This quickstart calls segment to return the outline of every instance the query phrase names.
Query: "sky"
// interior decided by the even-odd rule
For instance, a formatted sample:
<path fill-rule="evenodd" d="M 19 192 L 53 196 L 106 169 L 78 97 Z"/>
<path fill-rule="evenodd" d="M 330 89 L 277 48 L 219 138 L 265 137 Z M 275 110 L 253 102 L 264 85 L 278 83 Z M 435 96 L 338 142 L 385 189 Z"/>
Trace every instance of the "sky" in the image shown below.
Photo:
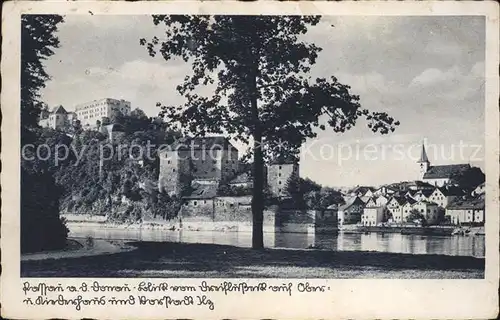
<path fill-rule="evenodd" d="M 484 110 L 485 26 L 484 17 L 466 16 L 399 17 L 389 16 L 337 16 L 323 18 L 321 23 L 309 29 L 303 40 L 313 42 L 324 49 L 310 72 L 311 78 L 336 76 L 342 83 L 351 85 L 351 92 L 360 96 L 360 104 L 369 110 L 386 112 L 401 123 L 393 133 L 387 135 L 373 134 L 361 119 L 351 131 L 340 134 L 327 129 L 305 143 L 301 151 L 300 174 L 328 186 L 380 185 L 386 183 L 419 179 L 417 160 L 424 140 L 431 164 L 468 163 L 483 168 L 485 125 Z M 42 99 L 51 107 L 62 104 L 69 112 L 77 104 L 105 97 L 130 100 L 133 108 L 142 108 L 150 117 L 158 114 L 157 102 L 181 105 L 184 100 L 174 89 L 190 72 L 190 65 L 178 60 L 167 62 L 160 57 L 150 58 L 146 49 L 139 45 L 139 39 L 164 35 L 164 27 L 154 25 L 150 16 L 67 15 L 57 34 L 60 40 L 60 48 L 45 62 L 46 70 L 52 78 L 42 91 Z"/>

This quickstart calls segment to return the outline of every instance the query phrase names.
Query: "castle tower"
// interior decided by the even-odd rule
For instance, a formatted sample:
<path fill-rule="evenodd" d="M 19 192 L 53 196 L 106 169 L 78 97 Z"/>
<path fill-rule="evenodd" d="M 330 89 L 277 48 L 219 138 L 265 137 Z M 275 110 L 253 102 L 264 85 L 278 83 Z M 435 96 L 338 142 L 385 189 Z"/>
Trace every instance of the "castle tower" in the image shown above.
<path fill-rule="evenodd" d="M 168 150 L 160 153 L 159 158 L 160 161 L 159 166 L 159 171 L 158 188 L 159 192 L 164 192 L 170 195 L 180 195 L 183 189 L 186 185 L 190 185 L 190 165 L 189 152 L 182 150 Z"/>
<path fill-rule="evenodd" d="M 275 197 L 284 197 L 288 196 L 287 187 L 288 180 L 293 176 L 299 176 L 299 166 L 298 162 L 294 159 L 288 159 L 286 160 L 280 160 L 272 162 L 269 166 L 267 176 L 267 182 L 271 192 Z"/>
<path fill-rule="evenodd" d="M 423 177 L 430 167 L 430 163 L 427 156 L 424 144 L 422 141 L 422 145 L 420 157 L 418 161 L 416 162 L 419 164 L 420 170 L 420 179 L 423 180 Z"/>

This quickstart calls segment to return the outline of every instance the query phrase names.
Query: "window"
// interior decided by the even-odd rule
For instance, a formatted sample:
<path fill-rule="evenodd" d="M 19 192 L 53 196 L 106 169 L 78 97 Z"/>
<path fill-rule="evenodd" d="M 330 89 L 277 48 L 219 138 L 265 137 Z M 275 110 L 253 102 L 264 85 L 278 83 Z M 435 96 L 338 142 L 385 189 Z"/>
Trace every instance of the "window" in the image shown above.
<path fill-rule="evenodd" d="M 279 182 L 277 183 L 281 185 L 281 181 L 277 181 Z"/>
<path fill-rule="evenodd" d="M 195 206 L 197 206 L 197 201 L 194 201 L 193 204 Z"/>
<path fill-rule="evenodd" d="M 172 162 L 169 160 L 166 162 L 169 164 Z"/>
<path fill-rule="evenodd" d="M 204 202 L 205 205 L 207 203 L 205 199 Z"/>
<path fill-rule="evenodd" d="M 282 168 L 281 164 L 279 167 L 280 171 Z"/>
<path fill-rule="evenodd" d="M 176 172 L 176 169 L 174 168 L 173 167 L 172 172 Z"/>
<path fill-rule="evenodd" d="M 278 176 L 281 177 L 281 173 L 279 173 Z"/>

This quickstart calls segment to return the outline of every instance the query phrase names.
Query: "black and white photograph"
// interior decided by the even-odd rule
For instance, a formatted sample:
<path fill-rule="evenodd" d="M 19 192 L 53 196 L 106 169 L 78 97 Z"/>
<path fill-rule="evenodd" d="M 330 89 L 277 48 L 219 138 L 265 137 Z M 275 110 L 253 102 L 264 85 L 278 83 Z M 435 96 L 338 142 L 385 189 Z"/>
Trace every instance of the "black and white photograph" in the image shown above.
<path fill-rule="evenodd" d="M 217 16 L 183 15 L 89 16 L 22 15 L 21 118 L 22 129 L 21 194 L 21 271 L 23 276 L 55 277 L 161 277 L 424 278 L 483 278 L 485 245 L 484 109 L 485 18 L 480 16 L 402 17 L 262 16 Z"/>
<path fill-rule="evenodd" d="M 291 279 L 486 279 L 487 252 L 498 254 L 498 226 L 490 230 L 488 224 L 498 224 L 498 123 L 498 106 L 486 107 L 499 98 L 487 100 L 487 14 L 398 15 L 370 14 L 270 14 L 175 11 L 121 14 L 84 9 L 77 12 L 23 12 L 18 20 L 20 85 L 18 105 L 8 105 L 19 114 L 19 152 L 9 155 L 18 157 L 19 182 L 9 184 L 19 192 L 18 216 L 20 261 L 16 262 L 21 278 L 124 279 L 206 279 L 206 291 L 228 290 L 226 284 L 209 288 L 209 279 L 283 279 L 283 287 Z M 329 285 L 313 286 L 310 282 L 298 284 L 298 292 L 335 290 Z M 31 282 L 23 282 L 24 293 L 37 290 Z M 142 280 L 141 286 L 157 286 Z M 261 284 L 251 290 L 266 290 Z M 487 239 L 494 241 L 490 252 Z"/>

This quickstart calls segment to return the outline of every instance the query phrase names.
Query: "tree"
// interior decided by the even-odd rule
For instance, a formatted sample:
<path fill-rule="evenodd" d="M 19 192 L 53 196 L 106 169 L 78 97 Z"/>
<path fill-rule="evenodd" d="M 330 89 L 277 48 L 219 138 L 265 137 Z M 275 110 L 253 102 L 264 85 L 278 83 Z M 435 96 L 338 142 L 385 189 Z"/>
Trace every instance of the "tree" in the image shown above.
<path fill-rule="evenodd" d="M 184 82 L 177 87 L 178 92 L 187 99 L 183 106 L 162 106 L 161 116 L 167 116 L 171 123 L 193 134 L 202 136 L 208 133 L 227 134 L 232 138 L 252 144 L 254 181 L 252 203 L 253 227 L 252 248 L 263 248 L 263 173 L 265 160 L 285 152 L 295 155 L 304 141 L 317 135 L 316 128 L 324 130 L 328 124 L 336 132 L 343 132 L 354 126 L 359 117 L 366 117 L 372 130 L 384 134 L 394 130 L 399 123 L 385 113 L 368 111 L 360 106 L 359 97 L 351 94 L 349 86 L 339 83 L 336 77 L 312 79 L 308 74 L 321 49 L 314 44 L 298 39 L 321 21 L 319 16 L 249 16 L 153 15 L 153 24 L 158 25 L 162 22 L 166 27 L 164 40 L 154 36 L 150 41 L 140 38 L 140 44 L 147 47 L 150 55 L 154 57 L 159 52 L 166 61 L 178 56 L 191 64 L 193 75 L 186 77 Z M 211 97 L 200 96 L 196 90 L 203 86 L 213 89 Z M 327 117 L 326 122 L 321 121 L 323 116 Z"/>
<path fill-rule="evenodd" d="M 332 188 L 325 187 L 318 191 L 310 191 L 304 194 L 303 197 L 305 201 L 307 208 L 317 210 L 324 210 L 329 206 L 333 204 L 342 204 L 344 201 L 340 192 Z"/>
<path fill-rule="evenodd" d="M 382 218 L 382 222 L 384 222 L 384 223 L 389 221 L 389 220 L 393 219 L 393 216 L 391 211 L 386 207 L 384 207 L 383 212 Z"/>
<path fill-rule="evenodd" d="M 477 167 L 472 167 L 464 171 L 458 173 L 452 176 L 452 181 L 454 181 L 461 187 L 465 189 L 472 190 L 485 181 L 485 176 L 481 169 Z"/>
<path fill-rule="evenodd" d="M 308 207 L 307 200 L 314 201 L 318 201 L 321 196 L 320 193 L 322 187 L 318 184 L 308 178 L 305 179 L 293 174 L 286 182 L 285 189 L 288 194 L 291 198 L 292 203 L 291 203 L 294 207 L 302 209 Z M 311 199 L 311 197 L 316 198 L 318 199 Z"/>
<path fill-rule="evenodd" d="M 406 221 L 412 223 L 417 221 L 421 223 L 422 225 L 426 225 L 426 219 L 424 215 L 417 209 L 412 209 L 406 219 L 408 220 Z"/>
<path fill-rule="evenodd" d="M 40 113 L 44 107 L 44 103 L 40 99 L 39 90 L 45 87 L 45 82 L 51 78 L 44 69 L 43 60 L 45 60 L 54 54 L 54 49 L 59 47 L 59 40 L 56 35 L 58 24 L 63 22 L 63 17 L 58 15 L 31 15 L 25 14 L 21 16 L 21 104 L 21 140 L 23 144 L 31 142 L 32 133 L 31 129 L 37 127 L 38 120 Z"/>
<path fill-rule="evenodd" d="M 102 125 L 105 126 L 110 124 L 111 122 L 110 118 L 108 117 L 102 117 Z"/>
<path fill-rule="evenodd" d="M 43 162 L 39 159 L 24 155 L 21 159 L 21 252 L 57 249 L 64 247 L 68 230 L 59 216 L 58 204 L 60 197 L 60 190 L 51 174 L 55 168 L 52 162 Z M 38 119 L 42 110 L 46 106 L 40 99 L 40 91 L 50 77 L 44 68 L 43 61 L 54 54 L 53 50 L 59 46 L 59 41 L 56 35 L 57 27 L 63 20 L 62 16 L 54 15 L 21 15 L 21 22 L 21 110 L 21 146 L 33 143 L 36 147 L 41 143 L 46 143 L 40 141 L 46 131 L 38 129 Z M 62 137 L 56 133 L 51 132 L 54 141 L 59 139 L 64 142 Z"/>

